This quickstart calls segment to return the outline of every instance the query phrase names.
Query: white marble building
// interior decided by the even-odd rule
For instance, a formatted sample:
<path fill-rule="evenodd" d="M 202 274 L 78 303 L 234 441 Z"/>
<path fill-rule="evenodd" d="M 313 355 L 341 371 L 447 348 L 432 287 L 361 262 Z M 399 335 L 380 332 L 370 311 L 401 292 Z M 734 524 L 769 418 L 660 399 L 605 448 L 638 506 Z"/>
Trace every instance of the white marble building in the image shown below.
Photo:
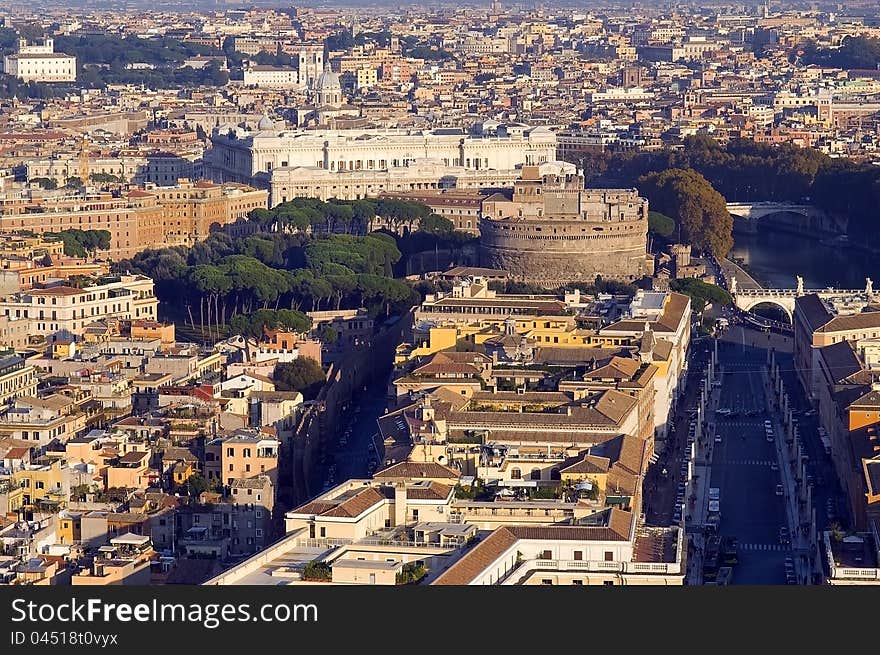
<path fill-rule="evenodd" d="M 557 137 L 549 128 L 514 124 L 502 124 L 470 133 L 463 130 L 442 128 L 430 130 L 406 129 L 296 130 L 251 130 L 230 126 L 217 127 L 211 136 L 212 148 L 206 155 L 206 172 L 216 181 L 234 181 L 264 188 L 268 186 L 271 173 L 276 168 L 317 168 L 333 172 L 348 171 L 382 171 L 394 168 L 408 167 L 425 160 L 432 160 L 444 166 L 459 167 L 473 171 L 512 170 L 522 165 L 536 165 L 556 160 Z"/>

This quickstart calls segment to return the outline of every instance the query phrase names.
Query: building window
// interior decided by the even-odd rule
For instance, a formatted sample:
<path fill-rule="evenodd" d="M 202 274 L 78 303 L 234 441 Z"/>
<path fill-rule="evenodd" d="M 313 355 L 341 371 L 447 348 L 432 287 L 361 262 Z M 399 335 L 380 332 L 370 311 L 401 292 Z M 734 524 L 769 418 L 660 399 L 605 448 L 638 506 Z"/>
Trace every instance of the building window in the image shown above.
<path fill-rule="evenodd" d="M 320 527 L 320 536 L 321 538 L 325 538 L 326 536 L 326 528 L 324 527 Z"/>
<path fill-rule="evenodd" d="M 574 555 L 573 556 L 575 561 L 582 561 L 583 559 L 583 552 L 581 551 L 574 551 Z"/>
<path fill-rule="evenodd" d="M 572 580 L 572 585 L 581 586 L 583 585 L 583 581 L 578 579 L 574 579 L 576 580 Z"/>
<path fill-rule="evenodd" d="M 543 550 L 539 559 L 548 560 L 552 559 L 552 551 L 550 550 Z"/>
<path fill-rule="evenodd" d="M 511 471 L 511 479 L 516 480 L 522 479 L 521 478 L 521 472 L 519 468 L 513 468 Z"/>
<path fill-rule="evenodd" d="M 541 584 L 544 585 L 553 585 L 553 583 L 552 579 L 542 579 Z"/>
<path fill-rule="evenodd" d="M 604 556 L 604 561 L 609 562 L 614 561 L 614 553 L 611 551 L 605 551 Z"/>
<path fill-rule="evenodd" d="M 532 468 L 530 475 L 531 480 L 540 480 L 541 478 L 541 473 L 540 469 L 536 468 Z"/>

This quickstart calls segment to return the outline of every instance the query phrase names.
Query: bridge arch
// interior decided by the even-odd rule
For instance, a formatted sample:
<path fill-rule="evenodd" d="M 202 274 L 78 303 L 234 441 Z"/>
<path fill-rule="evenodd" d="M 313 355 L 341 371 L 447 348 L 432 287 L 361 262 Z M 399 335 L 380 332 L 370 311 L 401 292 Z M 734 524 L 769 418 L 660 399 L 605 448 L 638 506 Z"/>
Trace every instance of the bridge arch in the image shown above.
<path fill-rule="evenodd" d="M 793 325 L 793 298 L 785 298 L 775 297 L 771 295 L 759 296 L 747 296 L 737 295 L 736 302 L 737 307 L 746 312 L 750 312 L 756 307 L 763 304 L 769 304 L 781 308 L 792 325 Z"/>

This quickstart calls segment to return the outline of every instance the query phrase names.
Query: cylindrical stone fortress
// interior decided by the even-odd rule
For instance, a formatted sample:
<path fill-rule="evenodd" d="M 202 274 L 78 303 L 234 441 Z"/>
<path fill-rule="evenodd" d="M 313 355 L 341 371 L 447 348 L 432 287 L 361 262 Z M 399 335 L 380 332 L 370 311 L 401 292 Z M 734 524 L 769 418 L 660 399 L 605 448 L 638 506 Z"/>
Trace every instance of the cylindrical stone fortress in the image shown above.
<path fill-rule="evenodd" d="M 481 265 L 506 271 L 513 280 L 532 283 L 547 287 L 556 287 L 572 281 L 593 282 L 598 274 L 605 279 L 631 281 L 651 272 L 646 250 L 648 203 L 635 189 L 582 189 L 582 177 L 575 175 L 563 179 L 546 176 L 539 180 L 527 180 L 528 171 L 524 171 L 524 179 L 516 184 L 512 199 L 497 194 L 485 200 L 480 225 Z"/>

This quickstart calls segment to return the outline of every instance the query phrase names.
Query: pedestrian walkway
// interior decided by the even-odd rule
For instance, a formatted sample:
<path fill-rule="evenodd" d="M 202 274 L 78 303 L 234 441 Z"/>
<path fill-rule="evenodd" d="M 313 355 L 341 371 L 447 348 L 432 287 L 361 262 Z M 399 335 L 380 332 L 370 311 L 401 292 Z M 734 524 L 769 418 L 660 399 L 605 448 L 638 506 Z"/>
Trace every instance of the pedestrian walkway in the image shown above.
<path fill-rule="evenodd" d="M 735 465 L 742 466 L 771 466 L 776 463 L 774 460 L 758 459 L 745 459 L 743 460 L 725 460 L 724 462 L 713 464 L 716 466 Z"/>
<path fill-rule="evenodd" d="M 763 420 L 727 420 L 723 418 L 715 418 L 715 423 L 722 424 L 728 427 L 744 427 L 763 428 L 764 424 Z"/>
<path fill-rule="evenodd" d="M 742 543 L 738 545 L 738 550 L 745 551 L 772 551 L 781 552 L 785 551 L 789 552 L 793 552 L 790 546 L 780 544 L 752 543 Z"/>

